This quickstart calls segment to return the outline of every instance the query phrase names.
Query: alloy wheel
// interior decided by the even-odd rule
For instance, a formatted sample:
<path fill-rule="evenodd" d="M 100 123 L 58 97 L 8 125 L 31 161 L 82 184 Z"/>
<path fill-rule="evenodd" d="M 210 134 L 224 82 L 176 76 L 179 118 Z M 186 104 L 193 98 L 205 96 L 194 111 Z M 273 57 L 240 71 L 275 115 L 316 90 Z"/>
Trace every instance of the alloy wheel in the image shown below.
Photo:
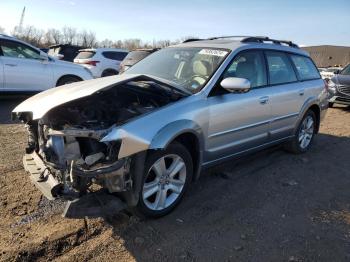
<path fill-rule="evenodd" d="M 178 155 L 174 154 L 170 154 L 162 157 L 157 160 L 150 168 L 145 178 L 144 184 L 142 190 L 142 197 L 145 204 L 149 209 L 154 210 L 162 210 L 168 207 L 175 202 L 183 191 L 186 180 L 186 165 L 183 159 Z"/>
<path fill-rule="evenodd" d="M 311 141 L 314 134 L 314 120 L 312 116 L 308 115 L 303 121 L 299 132 L 298 138 L 299 144 L 302 149 L 304 149 L 308 147 Z"/>

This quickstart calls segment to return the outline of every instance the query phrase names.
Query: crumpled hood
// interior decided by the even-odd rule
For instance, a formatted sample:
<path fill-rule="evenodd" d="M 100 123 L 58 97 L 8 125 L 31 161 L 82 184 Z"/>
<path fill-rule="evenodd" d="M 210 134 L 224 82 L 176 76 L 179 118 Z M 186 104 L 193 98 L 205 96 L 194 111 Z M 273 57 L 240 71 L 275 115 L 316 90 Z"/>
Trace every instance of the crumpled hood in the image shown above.
<path fill-rule="evenodd" d="M 81 82 L 77 82 L 58 87 L 52 88 L 48 90 L 44 91 L 33 96 L 24 101 L 15 108 L 12 112 L 14 114 L 24 112 L 31 112 L 33 120 L 41 118 L 50 110 L 58 106 L 71 101 L 77 99 L 91 95 L 96 92 L 112 86 L 118 84 L 129 81 L 139 75 L 125 74 L 121 75 L 113 76 L 96 79 L 89 80 Z"/>

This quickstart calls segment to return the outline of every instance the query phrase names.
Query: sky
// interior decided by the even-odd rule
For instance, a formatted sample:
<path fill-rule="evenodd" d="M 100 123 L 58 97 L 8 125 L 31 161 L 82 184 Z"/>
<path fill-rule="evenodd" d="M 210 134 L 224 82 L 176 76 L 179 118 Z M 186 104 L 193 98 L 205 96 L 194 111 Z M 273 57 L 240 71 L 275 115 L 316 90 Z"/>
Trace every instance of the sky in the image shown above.
<path fill-rule="evenodd" d="M 95 32 L 98 40 L 108 39 L 115 40 L 133 38 L 138 38 L 148 42 L 167 39 L 174 40 L 189 36 L 202 38 L 227 35 L 264 35 L 272 38 L 292 40 L 300 45 L 319 45 L 326 44 L 350 46 L 350 0 L 225 0 L 122 0 L 0 0 L 0 26 L 10 33 L 14 26 L 18 25 L 23 7 L 26 7 L 24 26 L 33 25 L 41 29 L 54 28 L 60 29 L 65 26 L 73 27 L 79 30 L 86 30 Z"/>

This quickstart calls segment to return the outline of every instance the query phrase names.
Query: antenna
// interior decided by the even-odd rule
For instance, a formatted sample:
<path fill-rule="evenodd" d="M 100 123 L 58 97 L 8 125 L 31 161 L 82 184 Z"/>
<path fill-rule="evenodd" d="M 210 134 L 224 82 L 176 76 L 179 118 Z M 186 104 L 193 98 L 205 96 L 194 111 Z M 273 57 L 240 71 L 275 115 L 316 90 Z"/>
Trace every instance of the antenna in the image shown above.
<path fill-rule="evenodd" d="M 24 7 L 21 15 L 20 22 L 18 26 L 16 32 L 17 30 L 18 35 L 19 34 L 21 33 L 23 28 L 23 24 L 25 13 L 25 11 L 26 7 Z"/>

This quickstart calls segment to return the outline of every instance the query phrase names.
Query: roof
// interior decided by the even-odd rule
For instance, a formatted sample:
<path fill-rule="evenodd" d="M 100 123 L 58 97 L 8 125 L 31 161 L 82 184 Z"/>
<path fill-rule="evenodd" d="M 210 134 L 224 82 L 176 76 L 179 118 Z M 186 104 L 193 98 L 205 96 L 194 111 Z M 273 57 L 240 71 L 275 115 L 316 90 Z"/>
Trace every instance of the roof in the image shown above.
<path fill-rule="evenodd" d="M 111 48 L 86 48 L 78 50 L 81 51 L 103 51 L 101 52 L 105 51 L 109 51 L 122 52 L 129 52 L 129 51 L 125 49 Z"/>
<path fill-rule="evenodd" d="M 295 53 L 308 56 L 308 53 L 301 49 L 295 44 L 290 41 L 279 40 L 271 39 L 267 37 L 259 37 L 241 36 L 237 37 L 236 36 L 232 37 L 221 37 L 206 39 L 191 39 L 179 44 L 170 47 L 192 47 L 209 48 L 213 48 L 235 50 L 239 48 L 249 47 L 251 49 L 255 48 L 260 49 L 268 49 L 277 50 Z"/>

